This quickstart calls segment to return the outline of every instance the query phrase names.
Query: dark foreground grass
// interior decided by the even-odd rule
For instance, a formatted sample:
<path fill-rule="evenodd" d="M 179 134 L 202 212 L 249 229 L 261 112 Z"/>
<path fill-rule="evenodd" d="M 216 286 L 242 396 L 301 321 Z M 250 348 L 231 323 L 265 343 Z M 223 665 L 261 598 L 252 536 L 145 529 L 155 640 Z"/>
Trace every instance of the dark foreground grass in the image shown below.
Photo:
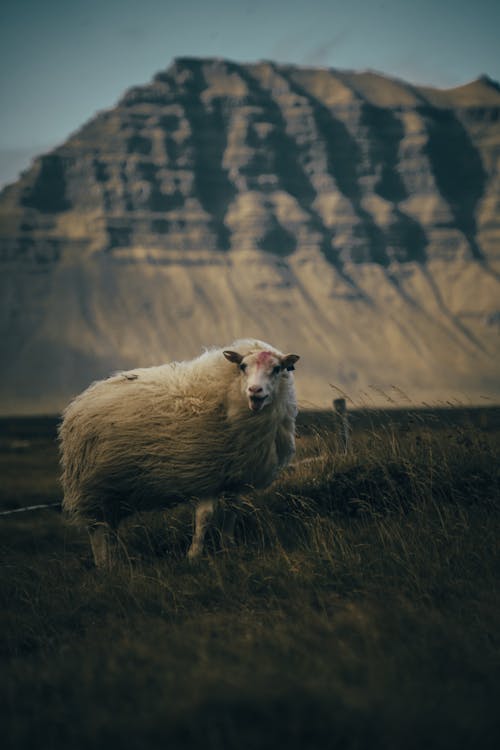
<path fill-rule="evenodd" d="M 494 426 L 413 419 L 359 426 L 349 456 L 339 455 L 328 420 L 308 421 L 299 440 L 298 462 L 268 491 L 248 496 L 241 507 L 236 550 L 227 552 L 214 532 L 204 558 L 194 567 L 183 560 L 192 526 L 188 509 L 133 518 L 123 531 L 122 562 L 109 574 L 91 568 L 86 534 L 65 525 L 59 513 L 42 511 L 0 518 L 1 581 L 2 745 L 14 748 L 273 748 L 475 748 L 499 746 L 500 607 L 499 580 L 500 488 L 498 454 L 500 433 Z M 47 428 L 6 425 L 0 453 L 2 507 L 58 500 L 56 449 Z"/>

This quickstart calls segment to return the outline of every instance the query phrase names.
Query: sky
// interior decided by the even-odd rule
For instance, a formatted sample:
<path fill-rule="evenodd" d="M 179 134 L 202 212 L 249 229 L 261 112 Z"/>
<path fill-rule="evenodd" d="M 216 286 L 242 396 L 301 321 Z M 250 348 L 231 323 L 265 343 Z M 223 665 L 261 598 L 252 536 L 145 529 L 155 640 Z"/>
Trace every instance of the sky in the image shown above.
<path fill-rule="evenodd" d="M 2 0 L 0 15 L 0 186 L 15 179 L 20 169 L 27 167 L 32 157 L 56 147 L 98 111 L 113 106 L 129 86 L 147 83 L 157 71 L 167 68 L 176 56 L 216 56 L 244 62 L 266 59 L 302 65 L 358 70 L 370 69 L 412 82 L 446 88 L 460 85 L 485 74 L 500 82 L 500 1 L 494 0 L 275 0 Z"/>

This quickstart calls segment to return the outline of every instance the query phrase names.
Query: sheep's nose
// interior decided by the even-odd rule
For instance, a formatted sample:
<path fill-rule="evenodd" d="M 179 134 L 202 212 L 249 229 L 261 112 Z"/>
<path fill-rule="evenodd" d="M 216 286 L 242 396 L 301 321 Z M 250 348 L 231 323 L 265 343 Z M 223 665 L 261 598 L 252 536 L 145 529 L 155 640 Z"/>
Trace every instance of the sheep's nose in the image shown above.
<path fill-rule="evenodd" d="M 254 385 L 249 387 L 248 390 L 250 393 L 257 394 L 262 392 L 262 387 Z"/>

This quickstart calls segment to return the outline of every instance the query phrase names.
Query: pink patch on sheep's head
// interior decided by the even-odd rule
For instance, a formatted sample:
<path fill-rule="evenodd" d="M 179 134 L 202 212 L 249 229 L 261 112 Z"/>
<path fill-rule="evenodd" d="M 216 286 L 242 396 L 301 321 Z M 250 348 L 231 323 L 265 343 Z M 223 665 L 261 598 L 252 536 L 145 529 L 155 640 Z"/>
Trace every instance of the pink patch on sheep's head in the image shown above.
<path fill-rule="evenodd" d="M 260 351 L 257 355 L 255 362 L 259 366 L 266 366 L 271 362 L 269 360 L 277 358 L 269 351 Z"/>

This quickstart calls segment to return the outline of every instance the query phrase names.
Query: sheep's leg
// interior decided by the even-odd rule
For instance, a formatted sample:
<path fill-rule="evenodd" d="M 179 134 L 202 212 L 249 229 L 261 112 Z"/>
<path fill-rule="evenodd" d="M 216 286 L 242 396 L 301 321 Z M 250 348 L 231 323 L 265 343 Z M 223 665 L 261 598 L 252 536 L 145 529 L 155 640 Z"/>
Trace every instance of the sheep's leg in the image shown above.
<path fill-rule="evenodd" d="M 214 514 L 216 504 L 216 500 L 205 500 L 198 503 L 195 513 L 195 527 L 192 542 L 187 554 L 189 560 L 193 560 L 199 556 L 203 550 L 205 535 Z"/>
<path fill-rule="evenodd" d="M 104 522 L 87 527 L 88 531 L 95 564 L 97 568 L 110 568 L 115 560 L 116 546 L 116 531 L 109 526 L 109 524 Z"/>
<path fill-rule="evenodd" d="M 237 518 L 237 513 L 233 509 L 229 508 L 224 510 L 221 532 L 224 546 L 232 547 L 235 546 L 235 526 Z"/>

